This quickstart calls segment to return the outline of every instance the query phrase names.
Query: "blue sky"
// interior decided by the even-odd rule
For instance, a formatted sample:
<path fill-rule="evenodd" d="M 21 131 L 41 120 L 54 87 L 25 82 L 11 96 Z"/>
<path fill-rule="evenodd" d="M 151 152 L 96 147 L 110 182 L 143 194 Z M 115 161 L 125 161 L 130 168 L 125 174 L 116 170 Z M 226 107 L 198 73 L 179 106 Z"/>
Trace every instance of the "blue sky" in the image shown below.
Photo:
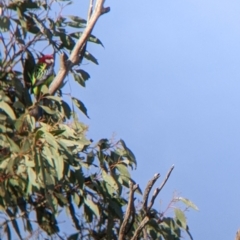
<path fill-rule="evenodd" d="M 188 1 L 165 0 L 157 1 L 130 0 L 112 1 L 107 0 L 105 5 L 111 7 L 111 12 L 101 17 L 93 33 L 101 39 L 105 48 L 89 45 L 89 50 L 99 61 L 99 67 L 85 62 L 82 68 L 90 73 L 91 77 L 86 88 L 72 93 L 86 104 L 91 119 L 87 120 L 81 115 L 82 120 L 91 126 L 88 135 L 96 141 L 100 138 L 110 137 L 115 133 L 117 138 L 123 138 L 135 154 L 138 162 L 137 170 L 132 173 L 135 179 L 143 189 L 149 179 L 158 171 L 163 177 L 171 166 L 175 163 L 175 168 L 171 177 L 155 206 L 160 209 L 160 198 L 164 207 L 175 192 L 190 199 L 200 208 L 199 212 L 191 211 L 187 214 L 191 232 L 195 240 L 210 239 L 233 239 L 240 224 L 240 177 L 239 173 L 240 159 L 240 17 L 240 2 L 231 0 L 226 1 L 202 0 Z M 85 17 L 84 1 L 76 1 L 66 12 Z M 73 90 L 75 83 L 71 83 Z"/>

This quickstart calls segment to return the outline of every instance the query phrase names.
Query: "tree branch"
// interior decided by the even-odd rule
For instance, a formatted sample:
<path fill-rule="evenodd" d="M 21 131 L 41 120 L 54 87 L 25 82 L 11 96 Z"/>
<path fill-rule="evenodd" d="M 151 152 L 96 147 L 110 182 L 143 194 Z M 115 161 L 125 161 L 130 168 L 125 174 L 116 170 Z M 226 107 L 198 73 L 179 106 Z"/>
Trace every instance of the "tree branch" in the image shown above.
<path fill-rule="evenodd" d="M 94 10 L 83 33 L 77 42 L 74 48 L 73 49 L 71 54 L 69 58 L 65 63 L 66 64 L 61 64 L 61 66 L 54 80 L 50 86 L 49 91 L 49 92 L 52 96 L 58 89 L 61 85 L 69 71 L 75 65 L 79 63 L 80 55 L 81 51 L 84 47 L 94 27 L 98 19 L 101 15 L 106 13 L 110 11 L 109 7 L 103 8 L 104 0 L 97 0 Z"/>
<path fill-rule="evenodd" d="M 148 222 L 149 221 L 149 217 L 147 216 L 145 216 L 143 220 L 141 222 L 134 234 L 134 236 L 130 239 L 133 240 L 137 240 L 141 232 Z"/>
<path fill-rule="evenodd" d="M 174 167 L 174 164 L 170 169 L 161 185 L 159 189 L 158 187 L 154 192 L 152 198 L 148 207 L 147 212 L 151 210 L 152 207 L 157 196 L 164 186 L 168 180 L 170 176 L 172 171 L 173 171 Z"/>
<path fill-rule="evenodd" d="M 143 230 L 144 232 L 144 239 L 146 239 L 147 235 L 146 229 L 145 232 L 144 230 L 144 229 L 151 217 L 150 214 L 151 209 L 154 203 L 157 196 L 164 186 L 168 180 L 174 168 L 174 165 L 173 165 L 168 172 L 165 178 L 160 187 L 155 190 L 153 194 L 152 198 L 147 208 L 147 205 L 149 194 L 153 186 L 157 180 L 160 176 L 160 174 L 155 174 L 153 178 L 149 181 L 145 189 L 143 197 L 143 209 L 145 212 L 145 216 L 142 221 L 141 221 L 132 238 L 130 239 L 133 240 L 137 240 Z"/>
<path fill-rule="evenodd" d="M 145 189 L 143 196 L 143 202 L 142 207 L 143 205 L 143 209 L 146 213 L 147 210 L 147 207 L 149 194 L 153 186 L 157 180 L 160 176 L 160 174 L 158 173 L 154 175 L 153 179 L 149 180 L 149 181 Z"/>
<path fill-rule="evenodd" d="M 127 225 L 129 221 L 134 208 L 134 203 L 133 205 L 134 199 L 134 193 L 138 187 L 138 185 L 133 185 L 133 184 L 130 180 L 129 186 L 130 184 L 130 187 L 129 198 L 127 207 L 125 215 L 122 223 L 121 226 L 119 233 L 119 240 L 124 240 L 125 238 L 125 234 L 127 227 Z"/>
<path fill-rule="evenodd" d="M 240 240 L 240 230 L 238 230 L 236 234 L 236 236 L 235 240 Z"/>

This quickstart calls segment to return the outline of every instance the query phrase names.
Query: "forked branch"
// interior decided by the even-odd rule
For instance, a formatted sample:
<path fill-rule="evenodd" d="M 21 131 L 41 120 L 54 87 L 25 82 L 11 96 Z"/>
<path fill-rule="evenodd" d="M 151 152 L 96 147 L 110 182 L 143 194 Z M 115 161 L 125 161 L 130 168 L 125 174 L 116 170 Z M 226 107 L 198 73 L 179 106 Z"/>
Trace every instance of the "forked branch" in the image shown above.
<path fill-rule="evenodd" d="M 52 95 L 56 92 L 63 82 L 66 76 L 73 66 L 78 64 L 82 50 L 91 34 L 92 31 L 97 21 L 101 15 L 106 13 L 110 11 L 110 8 L 108 7 L 105 8 L 103 5 L 104 4 L 104 0 L 97 0 L 92 14 L 83 33 L 76 43 L 75 47 L 74 47 L 70 56 L 69 59 L 65 60 L 64 61 L 64 57 L 60 57 L 60 68 L 56 76 L 49 89 L 49 93 Z M 89 8 L 92 8 L 91 4 Z"/>
<path fill-rule="evenodd" d="M 156 188 L 151 199 L 149 204 L 148 205 L 148 200 L 150 192 L 153 186 L 157 180 L 160 176 L 160 174 L 159 173 L 155 174 L 151 180 L 148 183 L 146 187 L 143 195 L 142 210 L 143 212 L 142 219 L 138 225 L 131 240 L 137 240 L 142 232 L 143 232 L 145 227 L 148 223 L 152 216 L 151 213 L 152 208 L 156 198 L 168 180 L 174 168 L 174 164 L 168 172 L 164 180 L 160 186 L 159 188 Z M 135 208 L 134 203 L 134 193 L 138 186 L 139 185 L 134 185 L 131 181 L 129 190 L 130 189 L 127 208 L 126 211 L 119 233 L 119 238 L 117 239 L 121 240 L 126 239 L 127 230 L 131 220 L 134 220 L 133 216 Z M 144 240 L 147 236 L 147 233 L 145 230 L 144 235 Z"/>

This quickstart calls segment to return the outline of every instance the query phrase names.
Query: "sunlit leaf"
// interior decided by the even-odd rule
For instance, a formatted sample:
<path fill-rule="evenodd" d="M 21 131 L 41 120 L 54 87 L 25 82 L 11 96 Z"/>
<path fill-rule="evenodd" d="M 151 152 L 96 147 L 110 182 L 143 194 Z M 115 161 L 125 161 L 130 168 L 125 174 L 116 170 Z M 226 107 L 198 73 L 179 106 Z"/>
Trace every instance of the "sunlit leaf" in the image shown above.
<path fill-rule="evenodd" d="M 181 197 L 177 197 L 176 200 L 178 200 L 182 202 L 188 207 L 190 207 L 194 209 L 195 210 L 199 210 L 197 206 L 192 202 L 188 199 L 186 198 Z"/>
<path fill-rule="evenodd" d="M 187 225 L 187 223 L 185 215 L 180 209 L 176 208 L 174 209 L 176 221 L 180 226 L 181 227 L 184 229 L 186 229 Z"/>
<path fill-rule="evenodd" d="M 41 108 L 47 113 L 51 115 L 57 114 L 56 113 L 56 111 L 49 108 L 49 107 L 41 105 L 38 106 Z"/>
<path fill-rule="evenodd" d="M 102 173 L 103 180 L 107 183 L 106 184 L 110 186 L 116 191 L 118 190 L 118 186 L 115 181 L 113 177 L 105 172 L 105 170 L 103 170 Z"/>
<path fill-rule="evenodd" d="M 91 210 L 96 216 L 96 217 L 100 217 L 100 215 L 98 207 L 93 201 L 87 198 L 84 198 L 84 202 Z"/>
<path fill-rule="evenodd" d="M 130 178 L 130 174 L 128 170 L 126 165 L 122 164 L 116 164 L 116 168 L 117 168 L 121 176 L 122 175 L 123 175 L 129 178 Z"/>
<path fill-rule="evenodd" d="M 1 109 L 7 114 L 8 114 L 9 117 L 13 120 L 17 119 L 16 118 L 14 111 L 12 109 L 6 102 L 0 101 L 0 109 Z"/>

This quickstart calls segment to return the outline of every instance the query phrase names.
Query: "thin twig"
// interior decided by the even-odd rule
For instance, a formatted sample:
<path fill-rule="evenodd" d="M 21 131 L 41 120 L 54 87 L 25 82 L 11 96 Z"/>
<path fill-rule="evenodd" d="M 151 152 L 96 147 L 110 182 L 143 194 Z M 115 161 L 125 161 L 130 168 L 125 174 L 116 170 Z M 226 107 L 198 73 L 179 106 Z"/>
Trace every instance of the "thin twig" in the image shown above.
<path fill-rule="evenodd" d="M 173 171 L 174 167 L 174 164 L 170 169 L 161 185 L 159 189 L 158 187 L 154 192 L 151 200 L 149 205 L 148 206 L 148 210 L 146 211 L 150 211 L 152 207 L 157 196 L 164 186 L 168 180 L 170 176 L 172 171 Z"/>

